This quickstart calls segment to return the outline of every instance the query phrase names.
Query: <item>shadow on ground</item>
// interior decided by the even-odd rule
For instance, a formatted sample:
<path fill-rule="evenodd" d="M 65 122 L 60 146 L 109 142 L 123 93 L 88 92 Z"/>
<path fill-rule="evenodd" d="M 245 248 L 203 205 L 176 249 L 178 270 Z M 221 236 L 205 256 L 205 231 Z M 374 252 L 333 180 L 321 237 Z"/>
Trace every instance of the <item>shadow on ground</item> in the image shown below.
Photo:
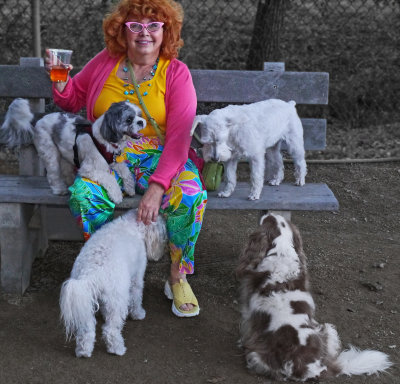
<path fill-rule="evenodd" d="M 127 321 L 124 331 L 128 351 L 124 357 L 109 356 L 101 339 L 101 318 L 98 319 L 97 341 L 92 359 L 78 359 L 74 357 L 74 342 L 66 341 L 59 319 L 58 299 L 61 282 L 67 278 L 81 243 L 53 242 L 45 256 L 35 261 L 30 287 L 23 297 L 0 294 L 0 341 L 1 359 L 0 382 L 5 384 L 24 383 L 149 383 L 153 384 L 208 383 L 273 383 L 266 378 L 247 373 L 241 351 L 237 346 L 239 319 L 237 296 L 237 284 L 234 274 L 236 262 L 249 233 L 255 229 L 259 216 L 258 212 L 236 210 L 228 212 L 208 211 L 196 251 L 196 274 L 190 279 L 201 306 L 200 316 L 192 319 L 178 319 L 171 314 L 169 302 L 162 295 L 163 283 L 168 271 L 168 261 L 166 257 L 160 262 L 149 264 L 143 302 L 148 315 L 144 321 Z M 396 364 L 389 374 L 378 376 L 341 377 L 331 382 L 359 384 L 379 383 L 384 384 L 399 383 L 400 342 L 399 267 L 400 234 L 399 213 L 400 163 L 357 165 L 310 165 L 308 181 L 328 182 L 340 202 L 340 212 L 294 212 L 291 218 L 301 231 L 308 260 L 313 292 L 317 307 L 316 315 L 318 320 L 335 324 L 345 346 L 352 344 L 361 348 L 373 348 L 386 352 Z"/>

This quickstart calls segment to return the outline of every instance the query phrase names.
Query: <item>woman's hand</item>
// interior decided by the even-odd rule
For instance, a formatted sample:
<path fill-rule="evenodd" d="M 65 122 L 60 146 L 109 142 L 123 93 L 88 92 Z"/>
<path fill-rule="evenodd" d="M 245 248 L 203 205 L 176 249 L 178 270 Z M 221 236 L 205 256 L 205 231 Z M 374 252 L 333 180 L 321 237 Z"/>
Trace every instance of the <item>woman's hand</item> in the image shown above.
<path fill-rule="evenodd" d="M 154 183 L 150 183 L 149 187 L 143 196 L 139 204 L 138 210 L 137 221 L 145 223 L 143 224 L 148 225 L 152 222 L 156 222 L 157 218 L 162 201 L 162 197 L 164 193 L 164 188 L 160 184 Z"/>
<path fill-rule="evenodd" d="M 50 66 L 51 60 L 50 52 L 47 48 L 45 51 L 45 68 L 49 75 L 50 75 L 51 65 Z M 58 92 L 62 93 L 64 90 L 68 82 L 68 77 L 66 82 L 55 82 L 55 88 L 56 88 Z M 68 64 L 68 72 L 70 72 L 73 68 L 74 67 L 70 64 Z"/>

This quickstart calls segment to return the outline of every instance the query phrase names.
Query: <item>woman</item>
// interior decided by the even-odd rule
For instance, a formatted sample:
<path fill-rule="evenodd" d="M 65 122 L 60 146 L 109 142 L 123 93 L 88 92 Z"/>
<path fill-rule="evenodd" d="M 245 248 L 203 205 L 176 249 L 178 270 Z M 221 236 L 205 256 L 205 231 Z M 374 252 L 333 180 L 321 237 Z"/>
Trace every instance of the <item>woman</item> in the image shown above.
<path fill-rule="evenodd" d="M 199 312 L 199 305 L 186 279 L 186 275 L 194 272 L 194 247 L 201 228 L 208 193 L 203 189 L 198 170 L 188 155 L 191 141 L 190 130 L 196 111 L 197 101 L 190 73 L 186 65 L 176 59 L 179 49 L 183 44 L 180 34 L 183 20 L 183 9 L 174 0 L 122 0 L 103 22 L 106 48 L 96 56 L 77 74 L 63 83 L 54 83 L 53 90 L 54 101 L 64 110 L 76 112 L 83 107 L 87 107 L 87 118 L 93 121 L 104 113 L 112 103 L 127 100 L 140 106 L 129 70 L 131 65 L 145 104 L 151 115 L 157 122 L 165 138 L 164 146 L 149 121 L 140 140 L 129 142 L 123 154 L 127 165 L 135 177 L 137 192 L 143 194 L 138 209 L 138 220 L 147 225 L 156 220 L 159 212 L 165 215 L 170 248 L 171 264 L 170 275 L 165 286 L 166 296 L 173 300 L 172 309 L 174 314 L 180 317 L 196 316 Z M 93 182 L 78 176 L 71 188 L 70 207 L 72 212 L 82 226 L 86 240 L 99 227 L 112 219 L 115 205 L 108 197 L 105 189 Z M 115 175 L 122 188 L 122 181 Z"/>

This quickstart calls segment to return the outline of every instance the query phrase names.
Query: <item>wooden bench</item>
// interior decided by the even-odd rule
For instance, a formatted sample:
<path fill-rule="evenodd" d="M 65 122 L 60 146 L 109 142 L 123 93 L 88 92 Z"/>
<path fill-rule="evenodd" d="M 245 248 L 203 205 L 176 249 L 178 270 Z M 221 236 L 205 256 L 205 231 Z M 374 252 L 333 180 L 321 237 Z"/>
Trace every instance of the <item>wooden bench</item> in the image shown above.
<path fill-rule="evenodd" d="M 31 268 L 35 256 L 46 251 L 49 240 L 82 240 L 82 234 L 71 215 L 67 206 L 68 197 L 52 195 L 45 176 L 45 172 L 32 146 L 21 151 L 19 161 L 19 175 L 0 175 L 0 242 L 1 264 L 1 287 L 6 292 L 23 293 L 29 284 Z M 285 72 L 283 63 L 266 63 L 263 71 L 203 70 L 191 70 L 199 102 L 249 103 L 271 98 L 295 100 L 297 104 L 327 104 L 328 96 L 329 74 L 323 73 Z M 207 209 L 233 209 L 281 211 L 289 215 L 292 210 L 338 210 L 338 202 L 331 190 L 323 183 L 314 184 L 309 183 L 302 187 L 296 187 L 288 181 L 277 187 L 265 185 L 261 198 L 257 201 L 246 200 L 250 187 L 248 183 L 239 183 L 233 195 L 226 199 L 216 198 L 216 192 L 209 193 Z M 32 109 L 36 112 L 44 112 L 44 99 L 52 97 L 51 84 L 43 67 L 43 60 L 38 58 L 21 58 L 20 65 L 0 65 L 0 97 L 21 97 L 30 99 Z M 326 143 L 326 121 L 322 119 L 303 119 L 305 146 L 307 150 L 324 150 Z M 120 211 L 130 208 L 137 207 L 140 197 L 127 198 L 116 208 Z"/>

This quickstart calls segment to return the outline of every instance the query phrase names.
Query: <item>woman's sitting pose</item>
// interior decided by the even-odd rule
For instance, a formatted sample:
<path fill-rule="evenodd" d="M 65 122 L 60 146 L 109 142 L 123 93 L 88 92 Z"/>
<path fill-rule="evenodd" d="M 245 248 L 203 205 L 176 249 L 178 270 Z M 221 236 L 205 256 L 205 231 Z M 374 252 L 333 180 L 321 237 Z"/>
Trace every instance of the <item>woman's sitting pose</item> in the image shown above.
<path fill-rule="evenodd" d="M 89 61 L 78 74 L 64 82 L 53 83 L 54 102 L 66 111 L 76 112 L 85 107 L 89 121 L 96 121 L 113 103 L 127 100 L 142 108 L 144 116 L 148 121 L 137 95 L 139 91 L 150 115 L 158 124 L 162 135 L 158 134 L 149 120 L 141 132 L 143 136 L 137 140 L 128 141 L 122 155 L 136 182 L 136 192 L 143 195 L 138 206 L 138 220 L 147 225 L 156 220 L 159 213 L 165 216 L 167 228 L 171 261 L 170 275 L 166 282 L 165 293 L 173 301 L 172 308 L 174 314 L 181 317 L 196 316 L 199 312 L 199 305 L 186 279 L 186 275 L 194 272 L 194 249 L 202 224 L 207 198 L 190 146 L 190 129 L 196 113 L 197 101 L 191 75 L 186 65 L 177 59 L 179 49 L 184 44 L 180 36 L 183 19 L 183 8 L 173 0 L 121 0 L 103 21 L 106 48 Z M 77 176 L 70 190 L 70 209 L 82 227 L 87 240 L 94 231 L 113 218 L 115 205 L 109 198 L 105 189 L 91 180 Z M 123 189 L 122 179 L 113 170 L 119 185 Z M 139 87 L 135 89 L 133 75 Z"/>

